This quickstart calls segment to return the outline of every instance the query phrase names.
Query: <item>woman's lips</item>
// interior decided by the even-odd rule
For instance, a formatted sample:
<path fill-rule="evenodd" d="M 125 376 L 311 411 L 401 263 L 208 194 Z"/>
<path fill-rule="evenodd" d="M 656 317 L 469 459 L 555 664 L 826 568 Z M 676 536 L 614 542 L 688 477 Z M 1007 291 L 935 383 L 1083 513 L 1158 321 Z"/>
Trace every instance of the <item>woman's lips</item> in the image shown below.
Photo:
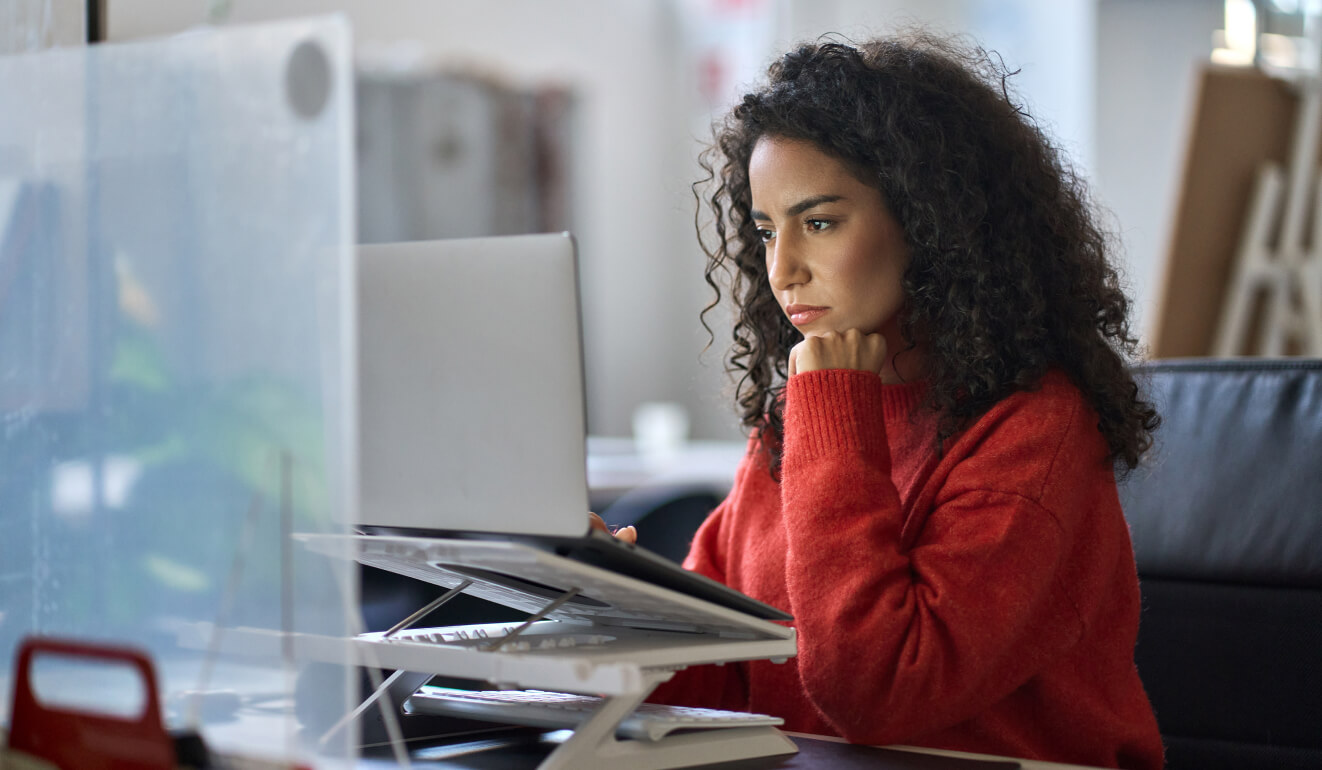
<path fill-rule="evenodd" d="M 785 309 L 788 316 L 794 326 L 801 326 L 806 325 L 816 320 L 826 313 L 830 309 L 825 307 L 794 304 L 789 306 Z"/>

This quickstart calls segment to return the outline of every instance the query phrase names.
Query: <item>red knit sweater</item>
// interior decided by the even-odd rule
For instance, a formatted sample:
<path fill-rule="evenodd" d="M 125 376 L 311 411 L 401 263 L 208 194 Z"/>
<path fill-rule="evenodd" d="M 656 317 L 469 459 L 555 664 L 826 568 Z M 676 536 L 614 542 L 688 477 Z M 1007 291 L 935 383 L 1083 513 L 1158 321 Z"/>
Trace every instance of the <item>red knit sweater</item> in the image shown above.
<path fill-rule="evenodd" d="M 658 689 L 652 700 L 763 712 L 783 717 L 788 730 L 840 736 L 864 744 L 906 744 L 1104 766 L 1161 768 L 1162 746 L 1154 716 L 1132 661 L 1141 605 L 1131 545 L 1096 416 L 1078 390 L 1060 373 L 1047 375 L 1040 390 L 1010 395 L 950 443 L 943 457 L 933 452 L 933 418 L 916 408 L 922 385 L 884 385 L 874 373 L 828 369 L 791 377 L 786 393 L 782 482 L 774 483 L 759 452 L 749 451 L 731 493 L 697 532 L 685 566 L 792 613 L 798 633 L 798 657 L 781 666 L 763 661 L 688 669 Z"/>

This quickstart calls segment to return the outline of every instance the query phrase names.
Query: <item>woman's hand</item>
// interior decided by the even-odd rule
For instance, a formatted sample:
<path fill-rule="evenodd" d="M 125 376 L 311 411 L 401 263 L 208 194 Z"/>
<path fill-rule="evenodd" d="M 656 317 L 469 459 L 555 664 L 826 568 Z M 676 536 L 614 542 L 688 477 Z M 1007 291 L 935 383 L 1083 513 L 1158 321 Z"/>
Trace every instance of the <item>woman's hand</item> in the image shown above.
<path fill-rule="evenodd" d="M 637 529 L 632 525 L 612 531 L 600 516 L 593 512 L 589 512 L 589 517 L 591 528 L 596 529 L 612 534 L 618 539 L 627 543 L 636 544 L 637 540 Z"/>
<path fill-rule="evenodd" d="M 886 363 L 887 349 L 885 338 L 880 333 L 866 334 L 857 329 L 850 329 L 842 333 L 832 332 L 806 337 L 791 349 L 789 357 L 789 375 L 793 376 L 798 373 L 822 369 L 849 369 L 872 372 L 881 375 Z"/>

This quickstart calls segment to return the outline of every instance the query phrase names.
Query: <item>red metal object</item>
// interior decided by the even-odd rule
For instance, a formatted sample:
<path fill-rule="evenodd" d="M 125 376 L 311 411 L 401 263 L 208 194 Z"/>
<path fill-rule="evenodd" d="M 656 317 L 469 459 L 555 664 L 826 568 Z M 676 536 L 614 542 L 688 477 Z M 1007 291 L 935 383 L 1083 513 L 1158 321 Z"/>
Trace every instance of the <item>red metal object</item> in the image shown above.
<path fill-rule="evenodd" d="M 173 739 L 164 726 L 160 711 L 156 678 L 149 658 L 136 649 L 43 637 L 29 637 L 22 642 L 18 651 L 9 743 L 9 748 L 51 762 L 63 770 L 176 770 L 176 755 Z M 134 719 L 51 707 L 39 701 L 31 687 L 30 673 L 34 657 L 40 653 L 125 664 L 137 670 L 142 679 L 145 700 L 142 712 Z"/>

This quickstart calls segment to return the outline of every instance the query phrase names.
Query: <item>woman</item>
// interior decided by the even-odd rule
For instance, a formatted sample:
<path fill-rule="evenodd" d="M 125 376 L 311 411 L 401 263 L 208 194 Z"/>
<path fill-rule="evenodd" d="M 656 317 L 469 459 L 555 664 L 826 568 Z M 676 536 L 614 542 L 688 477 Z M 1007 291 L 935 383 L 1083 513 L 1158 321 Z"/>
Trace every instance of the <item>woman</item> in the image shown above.
<path fill-rule="evenodd" d="M 721 298 L 718 278 L 726 274 L 737 313 L 730 360 L 751 445 L 730 495 L 696 534 L 686 566 L 794 614 L 800 653 L 786 665 L 762 661 L 686 670 L 658 690 L 653 700 L 764 712 L 784 717 L 786 728 L 872 744 L 906 744 L 1106 766 L 1160 768 L 1162 749 L 1156 723 L 1132 661 L 1140 608 L 1137 578 L 1114 475 L 1135 466 L 1159 420 L 1126 368 L 1136 343 L 1128 328 L 1128 306 L 1080 181 L 1005 88 L 1006 73 L 982 54 L 917 36 L 850 46 L 832 42 L 803 45 L 769 68 L 769 82 L 735 107 L 703 160 L 715 183 L 707 202 L 716 220 L 706 276 Z"/>

